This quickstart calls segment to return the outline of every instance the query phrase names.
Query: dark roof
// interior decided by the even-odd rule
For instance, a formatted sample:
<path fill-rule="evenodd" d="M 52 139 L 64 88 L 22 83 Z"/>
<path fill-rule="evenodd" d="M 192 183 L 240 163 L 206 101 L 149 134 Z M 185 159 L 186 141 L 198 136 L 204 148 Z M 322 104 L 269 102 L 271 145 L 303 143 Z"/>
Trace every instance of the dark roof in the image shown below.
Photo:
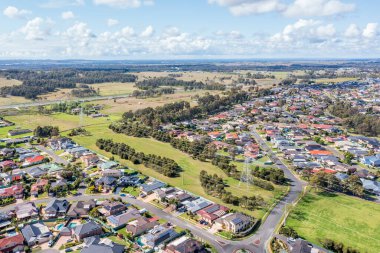
<path fill-rule="evenodd" d="M 81 253 L 123 253 L 124 251 L 124 246 L 113 242 L 108 239 L 101 239 L 97 236 L 93 236 L 93 237 L 86 238 L 85 241 L 86 246 L 81 250 Z"/>
<path fill-rule="evenodd" d="M 87 234 L 92 231 L 97 230 L 102 227 L 100 225 L 92 221 L 90 221 L 90 222 L 82 224 L 79 225 L 74 228 L 73 233 L 76 235 L 80 235 Z"/>
<path fill-rule="evenodd" d="M 69 206 L 69 202 L 66 200 L 65 199 L 61 200 L 55 199 L 53 199 L 46 205 L 45 210 L 45 211 L 54 212 L 52 211 L 59 212 L 66 212 Z"/>

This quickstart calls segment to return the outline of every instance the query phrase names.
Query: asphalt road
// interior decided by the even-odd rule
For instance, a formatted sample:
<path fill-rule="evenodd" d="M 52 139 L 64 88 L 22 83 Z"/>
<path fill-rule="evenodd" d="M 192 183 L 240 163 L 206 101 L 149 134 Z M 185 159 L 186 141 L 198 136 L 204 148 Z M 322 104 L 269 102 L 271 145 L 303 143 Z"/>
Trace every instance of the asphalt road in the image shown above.
<path fill-rule="evenodd" d="M 54 161 L 54 162 L 60 164 L 67 165 L 70 163 L 65 159 L 64 159 L 56 154 L 53 150 L 45 148 L 44 146 L 40 145 L 38 145 L 37 148 L 38 149 L 43 152 L 47 153 Z"/>

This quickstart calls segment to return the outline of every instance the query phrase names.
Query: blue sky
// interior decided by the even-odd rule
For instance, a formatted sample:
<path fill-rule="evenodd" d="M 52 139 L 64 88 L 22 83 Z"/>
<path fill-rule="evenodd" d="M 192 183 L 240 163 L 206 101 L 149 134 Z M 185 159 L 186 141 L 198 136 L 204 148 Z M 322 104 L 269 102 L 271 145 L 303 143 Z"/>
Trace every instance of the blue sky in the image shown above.
<path fill-rule="evenodd" d="M 380 17 L 377 12 L 380 8 L 380 1 L 369 0 L 184 0 L 1 0 L 0 5 L 0 59 L 171 59 L 258 58 L 372 58 L 380 56 Z"/>

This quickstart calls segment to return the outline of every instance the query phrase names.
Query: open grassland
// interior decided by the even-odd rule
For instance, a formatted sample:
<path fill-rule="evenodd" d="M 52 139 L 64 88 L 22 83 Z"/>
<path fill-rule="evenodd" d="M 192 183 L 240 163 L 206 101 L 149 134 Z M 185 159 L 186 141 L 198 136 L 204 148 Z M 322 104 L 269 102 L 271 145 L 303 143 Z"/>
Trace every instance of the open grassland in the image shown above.
<path fill-rule="evenodd" d="M 287 221 L 287 225 L 295 229 L 300 236 L 312 242 L 319 244 L 319 240 L 327 238 L 342 243 L 346 246 L 349 246 L 362 252 L 375 253 L 379 252 L 380 238 L 380 205 L 376 203 L 371 202 L 339 194 L 338 195 L 327 193 L 308 193 L 299 203 L 291 213 Z"/>
<path fill-rule="evenodd" d="M 3 87 L 8 86 L 21 85 L 22 82 L 18 80 L 12 79 L 7 79 L 3 77 L 0 77 L 0 88 Z"/>
<path fill-rule="evenodd" d="M 104 127 L 108 127 L 111 121 L 119 119 L 119 117 L 115 116 L 111 116 L 107 118 L 104 117 L 100 118 L 91 118 L 87 116 L 83 116 L 82 121 L 79 115 L 72 115 L 61 113 L 57 113 L 49 115 L 45 115 L 34 113 L 36 114 L 28 114 L 13 116 L 7 116 L 6 119 L 10 121 L 15 123 L 17 127 L 23 128 L 27 128 L 32 130 L 39 126 L 46 126 L 50 125 L 59 127 L 60 131 L 66 131 L 80 126 L 96 124 L 98 125 L 100 124 Z"/>
<path fill-rule="evenodd" d="M 97 148 L 95 143 L 97 138 L 110 138 L 117 142 L 124 142 L 137 150 L 170 158 L 174 160 L 180 165 L 183 170 L 181 177 L 175 178 L 168 178 L 157 172 L 142 165 L 132 165 L 129 161 L 123 160 L 116 156 L 123 164 L 136 169 L 146 175 L 154 177 L 171 185 L 176 186 L 209 199 L 218 203 L 223 203 L 218 199 L 211 197 L 205 193 L 200 185 L 199 176 L 201 170 L 205 170 L 209 173 L 216 174 L 224 178 L 229 186 L 227 190 L 238 196 L 247 195 L 247 196 L 256 195 L 262 196 L 268 203 L 272 203 L 276 195 L 277 197 L 281 189 L 277 188 L 274 192 L 267 191 L 255 186 L 250 186 L 246 187 L 245 185 L 239 186 L 239 182 L 231 178 L 227 178 L 223 171 L 209 163 L 200 161 L 193 159 L 188 155 L 171 147 L 170 144 L 157 141 L 153 139 L 131 137 L 121 134 L 117 134 L 113 132 L 105 126 L 97 125 L 85 127 L 93 136 L 77 136 L 72 138 L 78 143 L 94 151 L 109 157 L 112 155 Z M 262 217 L 266 210 L 257 210 L 249 213 L 257 218 Z M 240 211 L 248 212 L 243 209 L 229 205 L 229 207 Z"/>
<path fill-rule="evenodd" d="M 126 83 L 115 82 L 111 83 L 105 83 L 95 84 L 89 85 L 97 91 L 99 91 L 99 95 L 101 96 L 105 96 L 120 95 L 131 94 L 133 91 L 139 89 L 135 87 L 134 88 L 134 83 Z"/>
<path fill-rule="evenodd" d="M 165 95 L 159 97 L 142 99 L 135 98 L 131 97 L 127 98 L 120 98 L 115 101 L 112 99 L 106 100 L 102 100 L 91 102 L 89 103 L 94 103 L 106 106 L 105 109 L 101 111 L 106 114 L 115 115 L 121 115 L 125 112 L 131 110 L 133 111 L 139 109 L 150 107 L 154 108 L 158 106 L 161 106 L 168 103 L 172 103 L 178 101 L 187 101 L 192 103 L 192 105 L 196 104 L 194 97 L 195 95 L 204 96 L 207 92 L 211 94 L 220 94 L 220 91 L 210 91 L 199 90 L 195 91 L 184 91 L 173 94 Z"/>

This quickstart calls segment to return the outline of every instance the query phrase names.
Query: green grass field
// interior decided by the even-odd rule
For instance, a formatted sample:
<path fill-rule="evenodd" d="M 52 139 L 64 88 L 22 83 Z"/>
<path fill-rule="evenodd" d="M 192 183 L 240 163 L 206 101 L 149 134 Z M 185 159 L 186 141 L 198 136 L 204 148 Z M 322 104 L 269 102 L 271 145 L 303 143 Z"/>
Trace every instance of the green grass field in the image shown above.
<path fill-rule="evenodd" d="M 93 125 L 86 128 L 93 136 L 77 136 L 72 138 L 78 143 L 94 151 L 109 157 L 110 154 L 97 148 L 95 144 L 97 138 L 109 138 L 119 142 L 123 142 L 137 149 L 135 150 L 167 157 L 175 160 L 180 165 L 183 170 L 181 177 L 175 178 L 168 178 L 157 172 L 142 165 L 132 165 L 129 161 L 123 160 L 121 162 L 126 165 L 136 169 L 146 175 L 154 177 L 171 185 L 176 186 L 209 199 L 216 202 L 221 203 L 221 201 L 215 198 L 209 196 L 205 193 L 200 185 L 199 176 L 201 170 L 205 170 L 209 173 L 216 174 L 224 178 L 229 186 L 227 190 L 238 196 L 246 195 L 248 196 L 255 195 L 261 195 L 270 204 L 283 188 L 277 187 L 275 191 L 271 192 L 258 187 L 252 186 L 246 187 L 245 185 L 239 186 L 239 181 L 226 177 L 223 171 L 209 163 L 200 161 L 193 159 L 188 155 L 171 147 L 170 144 L 157 141 L 153 139 L 131 137 L 121 134 L 117 134 L 111 131 L 107 126 L 101 125 Z M 257 217 L 262 217 L 265 212 L 262 210 L 257 210 L 249 213 Z M 238 207 L 230 206 L 231 208 L 242 211 L 245 211 Z"/>
<path fill-rule="evenodd" d="M 343 195 L 328 194 L 320 193 L 308 193 L 299 203 L 291 213 L 286 223 L 297 231 L 300 236 L 314 243 L 319 244 L 319 239 L 323 239 L 327 238 L 342 243 L 346 246 L 349 246 L 362 252 L 374 253 L 379 252 L 380 238 L 380 205 L 376 203 L 371 202 Z"/>

